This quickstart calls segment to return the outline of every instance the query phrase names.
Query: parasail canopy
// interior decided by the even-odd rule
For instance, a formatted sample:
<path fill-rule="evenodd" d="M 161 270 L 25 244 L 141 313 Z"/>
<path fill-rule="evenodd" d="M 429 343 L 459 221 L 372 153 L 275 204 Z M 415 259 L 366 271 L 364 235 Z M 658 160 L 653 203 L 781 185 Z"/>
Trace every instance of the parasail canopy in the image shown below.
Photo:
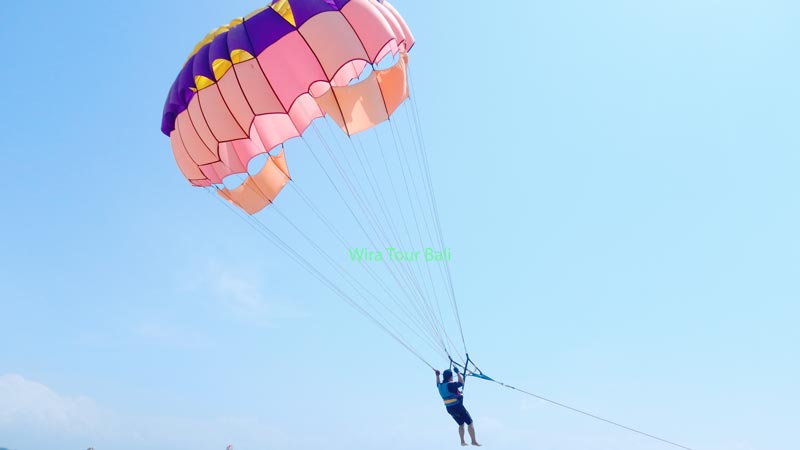
<path fill-rule="evenodd" d="M 194 49 L 170 89 L 162 117 L 162 131 L 170 138 L 175 159 L 183 175 L 195 186 L 218 185 L 231 174 L 245 174 L 250 160 L 302 134 L 313 120 L 327 114 L 350 136 L 386 120 L 408 95 L 407 54 L 415 40 L 402 18 L 388 2 L 371 0 L 279 0 L 210 32 Z M 221 195 L 250 214 L 258 211 L 274 200 L 290 176 L 285 160 L 280 154 L 255 177 L 250 177 L 240 189 L 220 191 Z M 383 70 L 370 70 L 387 55 L 401 55 L 398 64 Z M 372 72 L 357 84 L 349 85 L 368 69 Z"/>

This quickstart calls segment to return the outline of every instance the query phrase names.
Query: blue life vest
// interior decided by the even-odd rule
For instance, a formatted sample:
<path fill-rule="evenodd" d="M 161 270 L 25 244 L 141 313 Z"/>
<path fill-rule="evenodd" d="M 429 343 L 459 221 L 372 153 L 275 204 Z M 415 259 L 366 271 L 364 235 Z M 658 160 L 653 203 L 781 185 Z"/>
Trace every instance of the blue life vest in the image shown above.
<path fill-rule="evenodd" d="M 461 399 L 459 395 L 451 392 L 448 388 L 449 382 L 445 382 L 437 385 L 440 394 L 443 400 L 446 407 L 459 405 Z"/>

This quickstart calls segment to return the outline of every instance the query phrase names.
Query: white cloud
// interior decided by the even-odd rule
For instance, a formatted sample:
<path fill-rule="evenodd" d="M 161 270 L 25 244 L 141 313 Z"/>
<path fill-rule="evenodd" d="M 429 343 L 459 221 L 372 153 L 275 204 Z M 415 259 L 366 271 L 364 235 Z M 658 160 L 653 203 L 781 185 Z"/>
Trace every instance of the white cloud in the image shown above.
<path fill-rule="evenodd" d="M 216 293 L 224 302 L 231 312 L 240 317 L 248 317 L 267 318 L 270 308 L 266 300 L 262 294 L 257 282 L 244 278 L 239 274 L 223 271 L 219 271 L 214 280 L 214 289 Z"/>
<path fill-rule="evenodd" d="M 174 324 L 170 323 L 163 319 L 157 318 L 151 318 L 139 322 L 133 326 L 132 331 L 137 335 L 148 340 L 170 348 L 187 349 L 200 349 L 207 348 L 214 342 L 209 337 L 201 332 L 178 327 Z"/>
<path fill-rule="evenodd" d="M 72 397 L 60 395 L 43 384 L 28 380 L 21 375 L 0 375 L 0 428 L 17 428 L 42 429 L 72 434 L 88 434 L 95 433 L 105 413 L 95 403 L 92 399 L 82 396 Z"/>
<path fill-rule="evenodd" d="M 264 324 L 275 320 L 302 318 L 308 316 L 301 309 L 281 296 L 265 289 L 264 284 L 269 281 L 264 275 L 245 268 L 227 266 L 211 260 L 205 267 L 183 275 L 178 281 L 177 292 L 186 293 L 209 292 L 219 301 L 224 313 L 240 320 Z"/>
<path fill-rule="evenodd" d="M 93 444 L 98 448 L 170 450 L 185 448 L 193 448 L 199 450 L 223 448 L 231 440 L 245 444 L 247 448 L 265 448 L 269 445 L 284 447 L 289 443 L 287 436 L 260 418 L 224 416 L 209 418 L 154 415 L 146 417 L 126 416 L 99 406 L 89 397 L 63 395 L 40 383 L 29 380 L 19 375 L 0 375 L 0 441 L 0 446 L 12 444 L 20 448 L 35 448 L 41 450 L 53 450 L 65 448 L 86 448 Z"/>

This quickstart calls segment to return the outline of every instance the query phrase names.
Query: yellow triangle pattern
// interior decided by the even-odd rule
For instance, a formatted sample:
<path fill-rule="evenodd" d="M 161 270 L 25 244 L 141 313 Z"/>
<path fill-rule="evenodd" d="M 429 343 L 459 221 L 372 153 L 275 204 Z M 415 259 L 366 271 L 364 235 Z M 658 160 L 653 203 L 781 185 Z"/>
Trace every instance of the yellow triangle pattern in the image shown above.
<path fill-rule="evenodd" d="M 296 27 L 296 24 L 291 7 L 288 0 L 276 0 L 270 7 L 283 17 L 286 21 L 292 24 L 292 26 Z"/>

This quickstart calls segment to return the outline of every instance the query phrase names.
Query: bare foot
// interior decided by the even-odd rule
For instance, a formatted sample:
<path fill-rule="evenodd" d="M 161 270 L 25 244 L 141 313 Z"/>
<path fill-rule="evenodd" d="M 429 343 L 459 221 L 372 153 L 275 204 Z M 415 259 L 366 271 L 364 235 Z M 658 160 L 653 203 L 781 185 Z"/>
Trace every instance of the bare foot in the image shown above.
<path fill-rule="evenodd" d="M 479 446 L 483 446 L 477 442 L 472 442 L 472 444 L 470 445 L 481 447 Z"/>
<path fill-rule="evenodd" d="M 462 441 L 461 444 L 461 446 L 468 446 L 468 444 L 464 441 Z"/>

